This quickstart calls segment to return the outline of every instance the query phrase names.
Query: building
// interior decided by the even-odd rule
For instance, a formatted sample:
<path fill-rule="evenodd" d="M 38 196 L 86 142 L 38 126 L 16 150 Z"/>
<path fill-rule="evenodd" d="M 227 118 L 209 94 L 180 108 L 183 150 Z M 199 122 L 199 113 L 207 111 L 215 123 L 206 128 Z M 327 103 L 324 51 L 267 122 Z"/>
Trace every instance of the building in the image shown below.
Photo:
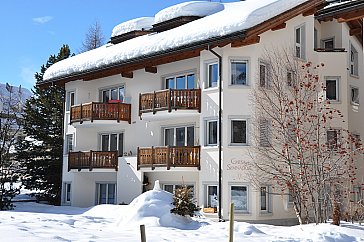
<path fill-rule="evenodd" d="M 298 59 L 326 63 L 321 75 L 330 87 L 333 104 L 340 108 L 347 119 L 346 128 L 360 136 L 364 136 L 364 128 L 360 122 L 364 119 L 363 96 L 359 94 L 360 89 L 364 89 L 363 74 L 362 17 L 364 13 L 364 4 L 359 1 L 337 2 L 325 7 L 329 3 L 323 0 L 276 0 L 258 1 L 248 0 L 225 4 L 213 2 L 188 2 L 165 9 L 156 14 L 154 18 L 142 18 L 126 22 L 115 27 L 110 43 L 102 47 L 59 62 L 48 69 L 44 77 L 44 84 L 54 83 L 65 86 L 66 93 L 64 133 L 65 137 L 63 175 L 63 204 L 85 207 L 103 203 L 129 203 L 145 190 L 151 189 L 154 181 L 159 180 L 165 190 L 170 191 L 183 184 L 193 187 L 198 204 L 215 212 L 217 205 L 216 198 L 220 189 L 222 200 L 222 217 L 227 218 L 229 201 L 241 201 L 235 205 L 236 219 L 281 224 L 286 224 L 296 219 L 290 206 L 289 196 L 271 196 L 254 187 L 244 174 L 249 167 L 249 147 L 253 145 L 251 138 L 251 112 L 249 97 L 256 78 L 259 74 L 260 62 L 264 49 L 271 48 L 275 45 L 294 48 Z M 222 185 L 219 190 L 219 150 L 222 146 Z M 221 134 L 219 130 L 219 80 L 222 80 L 221 95 Z"/>

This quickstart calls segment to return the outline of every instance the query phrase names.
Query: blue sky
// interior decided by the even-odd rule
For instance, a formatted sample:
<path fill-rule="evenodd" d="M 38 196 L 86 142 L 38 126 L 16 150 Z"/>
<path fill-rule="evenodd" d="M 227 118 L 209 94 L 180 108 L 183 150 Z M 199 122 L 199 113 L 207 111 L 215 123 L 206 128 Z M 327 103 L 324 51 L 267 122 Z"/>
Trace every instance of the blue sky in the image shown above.
<path fill-rule="evenodd" d="M 29 89 L 35 85 L 34 73 L 40 70 L 40 66 L 45 63 L 51 54 L 57 54 L 60 48 L 64 44 L 68 44 L 73 53 L 78 53 L 87 31 L 90 26 L 97 21 L 101 24 L 106 42 L 110 39 L 111 34 L 113 27 L 120 23 L 134 18 L 148 16 L 153 16 L 162 9 L 185 1 L 181 0 L 135 0 L 131 1 L 127 0 L 64 0 L 60 1 L 40 0 L 3 0 L 0 6 L 0 26 L 2 34 L 0 40 L 0 83 L 9 83 L 16 86 L 21 85 Z M 225 2 L 232 2 L 237 0 L 226 0 Z"/>

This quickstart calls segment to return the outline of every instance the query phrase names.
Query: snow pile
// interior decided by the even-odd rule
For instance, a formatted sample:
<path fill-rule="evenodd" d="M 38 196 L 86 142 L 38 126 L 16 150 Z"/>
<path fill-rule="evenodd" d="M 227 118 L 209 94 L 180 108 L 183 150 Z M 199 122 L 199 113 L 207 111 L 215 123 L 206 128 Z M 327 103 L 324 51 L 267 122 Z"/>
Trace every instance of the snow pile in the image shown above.
<path fill-rule="evenodd" d="M 225 8 L 221 11 L 191 22 L 173 29 L 152 35 L 145 35 L 114 45 L 104 46 L 97 49 L 86 52 L 56 63 L 46 70 L 44 76 L 44 80 L 48 80 L 54 78 L 79 73 L 97 68 L 101 68 L 110 64 L 121 63 L 135 58 L 153 54 L 162 51 L 178 48 L 185 45 L 215 37 L 222 36 L 250 28 L 299 5 L 308 0 L 247 0 L 243 1 L 223 4 Z"/>
<path fill-rule="evenodd" d="M 148 226 L 154 226 L 171 227 L 181 229 L 198 229 L 201 225 L 206 224 L 195 221 L 190 218 L 183 217 L 178 215 L 171 214 L 170 211 L 173 207 L 172 203 L 173 199 L 173 195 L 171 193 L 164 191 L 160 189 L 159 182 L 157 181 L 153 190 L 145 192 L 133 200 L 128 209 L 129 212 L 121 215 L 117 224 L 120 227 L 124 227 L 125 225 L 136 224 L 144 224 Z"/>
<path fill-rule="evenodd" d="M 143 17 L 139 18 L 127 21 L 118 25 L 113 28 L 111 37 L 113 37 L 126 33 L 137 30 L 149 30 L 154 26 L 152 26 L 154 23 L 154 17 Z"/>
<path fill-rule="evenodd" d="M 204 17 L 218 12 L 223 10 L 224 9 L 224 5 L 220 3 L 214 2 L 190 1 L 192 2 L 187 2 L 178 4 L 164 9 L 159 12 L 155 15 L 155 23 L 159 23 L 172 19 L 183 16 L 195 16 Z"/>

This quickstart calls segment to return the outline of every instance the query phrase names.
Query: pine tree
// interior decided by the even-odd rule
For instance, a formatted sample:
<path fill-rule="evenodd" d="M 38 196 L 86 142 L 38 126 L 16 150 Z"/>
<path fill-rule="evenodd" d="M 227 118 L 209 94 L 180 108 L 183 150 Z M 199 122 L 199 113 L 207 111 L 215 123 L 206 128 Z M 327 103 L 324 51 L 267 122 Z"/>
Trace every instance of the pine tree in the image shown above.
<path fill-rule="evenodd" d="M 199 208 L 194 202 L 192 197 L 190 196 L 192 192 L 192 189 L 187 187 L 188 186 L 184 186 L 181 188 L 175 189 L 173 199 L 173 203 L 172 203 L 175 207 L 171 209 L 171 213 L 177 214 L 183 216 L 189 216 L 191 217 L 195 214 L 193 213 L 199 210 Z"/>
<path fill-rule="evenodd" d="M 46 200 L 50 203 L 56 205 L 60 204 L 62 166 L 63 154 L 63 106 L 65 94 L 63 87 L 56 86 L 42 87 L 36 86 L 33 91 L 33 96 L 27 100 L 24 111 L 24 131 L 27 139 L 17 146 L 17 158 L 22 164 L 25 170 L 22 182 L 27 189 L 40 190 L 38 198 Z M 71 55 L 70 50 L 68 45 L 63 45 L 58 55 L 51 55 L 46 64 L 41 66 L 41 70 L 34 75 L 38 83 L 42 82 L 45 71 L 52 65 L 57 62 L 67 58 Z"/>

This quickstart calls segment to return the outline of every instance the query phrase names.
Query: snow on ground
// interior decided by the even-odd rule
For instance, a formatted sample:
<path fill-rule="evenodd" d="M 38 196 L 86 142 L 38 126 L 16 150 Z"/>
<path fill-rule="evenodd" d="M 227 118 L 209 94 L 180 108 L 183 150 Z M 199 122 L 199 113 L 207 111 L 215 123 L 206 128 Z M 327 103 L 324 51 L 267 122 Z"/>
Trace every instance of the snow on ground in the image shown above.
<path fill-rule="evenodd" d="M 0 242 L 25 241 L 29 242 L 44 241 L 111 241 L 135 242 L 140 241 L 139 224 L 146 224 L 147 242 L 172 241 L 180 242 L 185 241 L 193 241 L 214 242 L 228 241 L 228 222 L 214 222 L 203 217 L 190 219 L 181 218 L 169 213 L 172 200 L 172 194 L 159 190 L 153 190 L 142 194 L 129 205 L 100 205 L 88 208 L 80 208 L 64 206 L 58 207 L 34 203 L 17 203 L 14 211 L 0 211 Z M 259 224 L 255 225 L 243 222 L 235 222 L 234 233 L 234 241 L 244 241 L 261 242 L 265 241 L 294 242 L 306 241 L 349 242 L 364 241 L 364 225 L 344 223 L 340 228 L 329 224 L 283 227 Z"/>

